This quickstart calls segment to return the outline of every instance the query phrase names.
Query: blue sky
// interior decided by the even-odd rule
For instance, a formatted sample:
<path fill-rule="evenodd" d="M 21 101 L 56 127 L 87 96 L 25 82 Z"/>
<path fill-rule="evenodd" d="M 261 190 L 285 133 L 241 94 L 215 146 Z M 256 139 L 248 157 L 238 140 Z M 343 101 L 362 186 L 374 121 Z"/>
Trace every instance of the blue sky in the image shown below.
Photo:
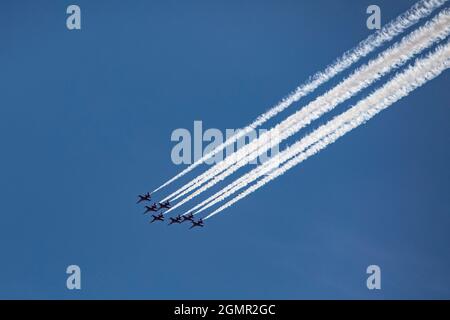
<path fill-rule="evenodd" d="M 0 167 L 0 298 L 64 299 L 127 298 L 169 299 L 264 298 L 272 299 L 341 298 L 375 299 L 384 298 L 450 298 L 450 234 L 450 171 L 449 75 L 448 71 L 312 158 L 208 222 L 207 227 L 190 233 L 182 226 L 150 225 L 135 202 L 138 193 L 153 189 L 184 168 L 172 164 L 170 135 L 177 127 L 192 130 L 194 120 L 202 120 L 204 128 L 236 128 L 244 126 L 370 33 L 365 26 L 366 8 L 374 1 L 165 1 L 78 1 L 3 1 L 0 5 L 0 144 L 1 148 Z M 383 24 L 409 8 L 415 1 L 379 1 Z M 67 31 L 65 8 L 75 2 L 82 9 L 82 31 Z M 82 291 L 70 291 L 65 288 L 67 265 L 78 264 L 82 271 Z M 375 263 L 382 269 L 382 291 L 369 291 L 366 287 L 366 268 Z M 290 109 L 290 113 L 334 84 L 336 79 Z M 361 95 L 335 109 L 338 113 L 359 99 Z M 289 110 L 274 120 L 282 120 Z"/>

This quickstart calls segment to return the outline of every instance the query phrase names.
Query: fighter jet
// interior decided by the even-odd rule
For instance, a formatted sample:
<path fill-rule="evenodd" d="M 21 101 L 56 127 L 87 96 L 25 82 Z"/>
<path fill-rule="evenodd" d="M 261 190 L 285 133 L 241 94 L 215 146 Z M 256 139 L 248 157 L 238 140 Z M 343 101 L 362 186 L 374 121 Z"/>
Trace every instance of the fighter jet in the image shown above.
<path fill-rule="evenodd" d="M 142 195 L 138 195 L 139 199 L 137 202 L 138 203 L 142 202 L 143 201 L 150 201 L 151 197 L 151 195 L 148 191 L 146 194 Z"/>
<path fill-rule="evenodd" d="M 158 215 L 152 215 L 153 219 L 150 223 L 152 223 L 156 221 L 164 221 L 164 217 L 162 213 Z"/>
<path fill-rule="evenodd" d="M 175 218 L 171 217 L 170 216 L 170 221 L 168 225 L 170 225 L 174 223 L 180 224 L 182 221 L 182 219 L 180 215 L 176 216 Z"/>
<path fill-rule="evenodd" d="M 191 229 L 197 226 L 198 227 L 204 227 L 204 223 L 202 219 L 197 220 L 199 221 L 192 221 L 192 226 L 188 229 Z"/>
<path fill-rule="evenodd" d="M 185 215 L 181 216 L 182 220 L 181 222 L 190 221 L 192 222 L 193 220 L 193 214 L 192 213 Z"/>
<path fill-rule="evenodd" d="M 154 204 L 153 204 L 150 206 L 145 206 L 146 209 L 144 213 L 145 214 L 151 211 L 155 212 L 159 209 L 158 208 L 156 204 L 155 202 Z"/>
<path fill-rule="evenodd" d="M 159 205 L 160 206 L 159 209 L 166 208 L 164 209 L 169 209 L 171 206 L 169 202 L 170 201 L 166 201 L 164 202 L 160 202 Z"/>

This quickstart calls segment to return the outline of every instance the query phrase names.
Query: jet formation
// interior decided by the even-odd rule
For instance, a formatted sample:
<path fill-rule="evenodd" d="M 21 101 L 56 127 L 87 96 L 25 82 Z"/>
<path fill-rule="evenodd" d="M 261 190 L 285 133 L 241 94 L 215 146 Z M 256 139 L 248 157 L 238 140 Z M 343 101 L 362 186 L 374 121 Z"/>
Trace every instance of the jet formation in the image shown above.
<path fill-rule="evenodd" d="M 154 202 L 150 205 L 151 199 L 151 193 L 148 192 L 138 196 L 137 204 L 144 203 L 145 210 L 143 213 L 144 215 L 150 212 L 154 212 L 154 214 L 151 214 L 152 219 L 149 223 L 160 222 L 164 222 L 165 220 L 163 209 L 170 209 L 171 205 L 169 201 L 158 202 Z M 168 225 L 177 224 L 181 224 L 185 222 L 191 223 L 190 229 L 197 227 L 204 227 L 204 222 L 201 218 L 195 221 L 193 213 L 188 213 L 190 214 L 178 215 L 175 217 L 169 217 L 169 221 Z"/>

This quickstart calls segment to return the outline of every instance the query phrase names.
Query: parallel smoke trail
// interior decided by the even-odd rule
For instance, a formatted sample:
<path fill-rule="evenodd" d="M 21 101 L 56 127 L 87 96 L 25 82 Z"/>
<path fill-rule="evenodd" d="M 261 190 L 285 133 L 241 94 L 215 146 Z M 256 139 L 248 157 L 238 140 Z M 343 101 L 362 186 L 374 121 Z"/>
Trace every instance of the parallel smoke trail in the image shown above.
<path fill-rule="evenodd" d="M 165 199 L 171 198 L 175 193 L 179 194 L 170 200 L 175 200 L 197 188 L 208 181 L 221 172 L 258 149 L 265 151 L 268 150 L 261 147 L 272 140 L 272 146 L 301 129 L 303 127 L 319 117 L 324 113 L 329 111 L 335 106 L 358 92 L 368 86 L 370 81 L 375 81 L 383 75 L 377 73 L 382 73 L 386 74 L 389 70 L 378 71 L 376 68 L 381 68 L 385 60 L 392 59 L 390 69 L 395 68 L 407 61 L 401 53 L 406 52 L 405 56 L 410 58 L 415 52 L 410 52 L 415 44 L 419 43 L 419 49 L 430 45 L 430 41 L 428 41 L 426 32 L 428 32 L 445 33 L 448 28 L 448 21 L 449 11 L 445 10 L 430 22 L 412 33 L 403 39 L 400 45 L 397 43 L 383 53 L 379 55 L 377 59 L 372 61 L 355 72 L 343 82 L 305 107 L 298 111 L 270 130 L 264 133 L 258 138 L 243 147 L 219 163 L 215 165 L 183 187 Z M 353 91 L 346 91 L 345 86 L 353 83 L 355 86 Z M 282 132 L 278 140 L 269 138 L 279 132 Z M 283 131 L 290 128 L 289 132 Z"/>
<path fill-rule="evenodd" d="M 203 180 L 193 185 L 177 195 L 174 200 L 197 188 L 199 188 L 165 213 L 168 213 L 175 209 L 224 179 L 246 164 L 282 141 L 296 133 L 310 123 L 354 95 L 394 69 L 402 65 L 415 55 L 448 36 L 450 32 L 450 10 L 446 9 L 424 25 L 403 38 L 400 42 L 393 45 L 385 51 L 379 54 L 377 58 L 371 61 L 357 70 L 350 76 L 332 89 L 286 119 L 247 145 L 235 152 L 233 157 L 229 157 L 205 172 Z"/>
<path fill-rule="evenodd" d="M 316 144 L 338 131 L 348 123 L 360 113 L 366 110 L 351 108 L 331 120 L 297 142 L 282 152 L 275 158 L 256 168 L 240 178 L 236 180 L 221 190 L 185 213 L 186 214 L 194 211 L 200 208 L 195 214 L 198 214 L 229 197 L 240 190 L 269 172 L 271 168 L 275 168 L 278 164 L 282 164 L 294 157 L 298 155 L 311 146 Z M 366 105 L 366 108 L 370 108 L 370 105 Z"/>
<path fill-rule="evenodd" d="M 262 164 L 250 172 L 244 175 L 226 187 L 207 199 L 197 205 L 183 214 L 184 215 L 188 214 L 198 209 L 226 193 L 227 193 L 237 185 L 244 183 L 249 179 L 254 180 L 258 177 L 267 173 L 277 168 L 279 164 L 278 161 L 273 161 L 278 159 L 278 155 L 263 164 Z M 195 213 L 196 214 L 199 212 Z"/>
<path fill-rule="evenodd" d="M 407 95 L 412 91 L 438 76 L 445 70 L 450 67 L 450 41 L 444 46 L 439 46 L 433 53 L 422 59 L 418 59 L 415 64 L 396 76 L 382 87 L 367 97 L 356 104 L 352 109 L 360 115 L 345 124 L 332 134 L 321 140 L 306 151 L 301 153 L 287 163 L 253 185 L 237 196 L 208 215 L 205 220 L 213 216 L 247 196 L 274 179 L 282 175 L 290 169 L 326 147 L 355 128 L 366 122 L 380 112 Z"/>
<path fill-rule="evenodd" d="M 226 198 L 233 194 L 249 183 L 246 181 L 253 181 L 273 170 L 278 166 L 278 161 L 274 161 L 274 159 L 270 159 L 272 160 L 268 161 L 242 176 L 238 179 L 224 188 L 192 208 L 184 213 L 183 215 L 186 215 L 196 210 L 201 209 L 193 214 L 195 215 L 201 212 L 215 204 L 222 201 Z M 289 146 L 284 152 L 290 149 Z M 280 158 L 278 155 L 275 159 Z M 280 160 L 280 164 L 282 162 L 281 158 Z M 284 158 L 284 154 L 282 157 Z"/>
<path fill-rule="evenodd" d="M 163 188 L 191 171 L 199 165 L 238 140 L 261 125 L 274 116 L 288 107 L 292 104 L 313 91 L 318 87 L 359 60 L 364 57 L 377 48 L 402 33 L 407 29 L 417 23 L 422 19 L 428 16 L 436 9 L 445 4 L 448 0 L 421 0 L 404 13 L 378 31 L 359 43 L 355 48 L 346 52 L 332 64 L 327 67 L 323 72 L 318 72 L 305 83 L 271 109 L 259 117 L 252 123 L 229 138 L 210 152 L 203 156 L 181 172 L 153 191 L 153 193 Z M 165 198 L 164 201 L 173 197 L 177 192 Z"/>

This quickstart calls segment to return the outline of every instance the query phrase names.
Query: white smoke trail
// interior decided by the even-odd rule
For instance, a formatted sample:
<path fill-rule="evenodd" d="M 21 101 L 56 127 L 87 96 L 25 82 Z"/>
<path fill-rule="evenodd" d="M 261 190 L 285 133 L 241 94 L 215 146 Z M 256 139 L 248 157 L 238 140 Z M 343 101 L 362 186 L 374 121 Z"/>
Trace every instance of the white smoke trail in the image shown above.
<path fill-rule="evenodd" d="M 255 129 L 277 114 L 285 109 L 295 102 L 313 91 L 318 87 L 333 77 L 346 69 L 354 63 L 374 50 L 403 32 L 424 18 L 428 16 L 436 9 L 445 4 L 448 0 L 421 0 L 415 4 L 407 11 L 361 42 L 354 48 L 346 52 L 338 59 L 323 71 L 317 73 L 292 93 L 268 111 L 259 117 L 252 123 L 229 138 L 210 152 L 203 156 L 181 172 L 154 190 L 153 192 L 160 190 L 191 171 L 204 162 L 234 143 L 239 139 Z M 165 198 L 163 201 L 171 199 L 175 193 Z"/>
<path fill-rule="evenodd" d="M 248 180 L 253 180 L 275 169 L 279 164 L 279 162 L 275 160 L 280 156 L 278 155 L 261 165 L 256 168 L 250 172 L 244 175 L 231 184 L 210 197 L 194 207 L 183 214 L 184 215 L 188 214 L 196 210 L 219 197 L 227 193 L 231 190 L 235 188 L 236 185 L 240 185 Z M 177 203 L 177 207 L 179 206 Z M 195 213 L 196 214 L 199 212 Z"/>
<path fill-rule="evenodd" d="M 361 68 L 351 76 L 326 94 L 320 97 L 276 127 L 276 129 L 283 132 L 277 135 L 272 139 L 261 137 L 235 153 L 235 157 L 240 158 L 238 162 L 234 164 L 234 159 L 227 160 L 212 168 L 208 176 L 198 183 L 188 188 L 172 200 L 174 200 L 195 189 L 212 178 L 209 183 L 199 189 L 179 203 L 176 208 L 222 180 L 233 173 L 253 159 L 257 158 L 261 154 L 276 145 L 281 141 L 294 134 L 312 121 L 316 119 L 322 114 L 329 111 L 338 104 L 341 103 L 389 72 L 392 69 L 400 66 L 413 56 L 432 44 L 445 38 L 450 33 L 450 10 L 445 10 L 431 22 L 402 40 L 400 45 L 396 44 L 367 65 Z M 284 131 L 283 129 L 289 126 L 288 121 L 295 121 L 294 116 L 301 120 Z M 381 68 L 383 63 L 389 66 L 378 71 L 376 67 Z M 347 85 L 352 83 L 357 85 L 352 88 L 346 87 Z M 301 119 L 303 111 L 310 114 Z M 227 170 L 221 174 L 218 174 L 222 171 L 228 166 Z M 428 34 L 433 32 L 433 37 Z M 271 134 L 272 130 L 267 133 Z"/>
<path fill-rule="evenodd" d="M 167 213 L 175 209 L 227 177 L 252 160 L 297 132 L 310 123 L 371 84 L 394 69 L 402 65 L 415 55 L 437 42 L 447 37 L 450 32 L 450 10 L 446 9 L 424 25 L 403 38 L 400 42 L 393 45 L 385 51 L 379 54 L 377 58 L 360 68 L 332 89 L 286 119 L 270 130 L 264 133 L 258 138 L 234 153 L 234 157 L 229 157 L 212 167 L 199 177 L 200 181 L 177 195 L 173 200 L 177 199 L 193 190 L 198 189 L 167 211 Z"/>
<path fill-rule="evenodd" d="M 215 204 L 223 200 L 233 194 L 244 186 L 248 184 L 247 180 L 248 181 L 253 181 L 273 170 L 278 166 L 278 164 L 283 162 L 282 160 L 278 161 L 274 161 L 273 157 L 270 161 L 268 161 L 242 176 L 238 179 L 224 188 L 200 203 L 195 206 L 182 215 L 186 215 L 200 208 L 202 209 L 193 214 L 197 214 L 201 212 Z M 280 158 L 281 153 L 276 156 L 276 159 Z M 289 146 L 283 153 L 291 148 Z"/>
<path fill-rule="evenodd" d="M 438 76 L 445 70 L 450 67 L 450 44 L 449 42 L 444 46 L 439 46 L 433 53 L 422 59 L 418 59 L 415 64 L 396 76 L 382 87 L 367 97 L 356 104 L 352 109 L 360 115 L 348 122 L 333 133 L 320 141 L 306 151 L 301 153 L 287 163 L 253 185 L 237 196 L 208 215 L 205 220 L 215 215 L 255 191 L 269 182 L 283 174 L 290 169 L 326 147 L 350 131 L 364 123 L 380 112 L 407 95 L 412 91 Z"/>

